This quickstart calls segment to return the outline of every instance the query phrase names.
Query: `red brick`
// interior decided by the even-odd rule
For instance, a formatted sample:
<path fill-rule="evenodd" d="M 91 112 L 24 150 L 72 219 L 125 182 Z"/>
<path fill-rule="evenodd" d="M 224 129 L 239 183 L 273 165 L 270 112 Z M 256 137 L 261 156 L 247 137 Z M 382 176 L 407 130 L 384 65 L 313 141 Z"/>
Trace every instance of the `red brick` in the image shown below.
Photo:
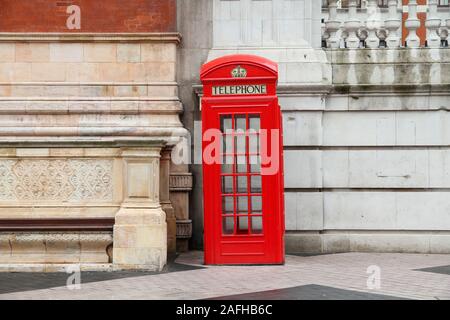
<path fill-rule="evenodd" d="M 172 32 L 176 31 L 176 0 L 104 0 L 100 1 L 84 0 L 0 0 L 0 32 Z M 66 26 L 66 21 L 69 15 L 65 9 L 72 4 L 80 6 L 81 12 L 81 30 L 69 30 Z"/>

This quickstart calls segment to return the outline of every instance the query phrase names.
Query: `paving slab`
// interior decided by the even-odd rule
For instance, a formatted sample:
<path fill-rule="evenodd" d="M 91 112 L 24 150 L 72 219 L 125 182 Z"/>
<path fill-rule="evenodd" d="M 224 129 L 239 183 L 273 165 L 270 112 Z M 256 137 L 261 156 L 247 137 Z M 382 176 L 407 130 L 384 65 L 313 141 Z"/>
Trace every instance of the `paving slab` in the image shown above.
<path fill-rule="evenodd" d="M 75 289 L 65 286 L 69 275 L 64 273 L 54 274 L 30 273 L 24 274 L 6 273 L 0 274 L 0 299 L 76 300 L 103 299 L 110 300 L 121 299 L 156 300 L 160 299 L 183 300 L 212 299 L 299 299 L 336 300 L 349 299 L 353 300 L 394 299 L 450 299 L 450 276 L 446 271 L 450 263 L 450 255 L 440 254 L 368 253 L 347 253 L 303 256 L 287 255 L 285 265 L 239 266 L 225 266 L 203 265 L 203 252 L 193 251 L 180 255 L 161 272 L 144 273 L 140 272 L 82 272 L 80 288 Z"/>

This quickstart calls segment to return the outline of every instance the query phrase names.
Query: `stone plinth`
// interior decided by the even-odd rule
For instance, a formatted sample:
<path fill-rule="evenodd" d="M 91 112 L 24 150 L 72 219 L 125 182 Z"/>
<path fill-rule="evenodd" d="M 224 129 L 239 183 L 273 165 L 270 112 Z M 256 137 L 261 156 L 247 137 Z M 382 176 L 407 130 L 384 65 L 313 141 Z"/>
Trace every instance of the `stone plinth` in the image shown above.
<path fill-rule="evenodd" d="M 162 210 L 159 200 L 160 148 L 131 148 L 123 150 L 122 155 L 124 162 L 124 200 L 120 209 L 116 216 L 116 222 L 114 228 L 114 240 L 113 263 L 117 269 L 148 269 L 161 270 L 167 261 L 167 232 L 166 213 Z"/>

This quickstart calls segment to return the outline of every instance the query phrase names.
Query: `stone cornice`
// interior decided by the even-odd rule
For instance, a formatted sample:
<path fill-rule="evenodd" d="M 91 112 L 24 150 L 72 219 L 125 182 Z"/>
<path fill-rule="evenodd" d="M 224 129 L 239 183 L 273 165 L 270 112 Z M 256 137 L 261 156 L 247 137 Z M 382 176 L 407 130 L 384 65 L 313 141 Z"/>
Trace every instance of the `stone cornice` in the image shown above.
<path fill-rule="evenodd" d="M 181 39 L 181 34 L 176 32 L 168 33 L 20 33 L 0 32 L 0 42 L 169 42 L 180 43 Z"/>
<path fill-rule="evenodd" d="M 339 84 L 337 85 L 333 85 L 330 93 L 350 94 L 355 93 L 361 94 L 382 93 L 387 94 L 392 93 L 398 95 L 403 95 L 401 94 L 409 95 L 417 93 L 443 94 L 450 95 L 450 84 L 383 84 L 371 85 L 373 84 L 363 85 L 357 85 Z"/>
<path fill-rule="evenodd" d="M 278 96 L 297 94 L 299 95 L 320 94 L 326 94 L 331 92 L 332 86 L 328 84 L 278 84 L 277 88 L 277 92 Z M 193 85 L 193 90 L 199 97 L 203 96 L 203 86 L 198 84 Z"/>
<path fill-rule="evenodd" d="M 366 85 L 341 84 L 325 85 L 290 84 L 279 84 L 277 87 L 277 92 L 278 96 L 293 95 L 306 95 L 325 94 L 338 93 L 342 94 L 355 93 L 394 93 L 398 94 L 405 93 L 403 94 L 420 93 L 437 93 L 450 94 L 450 84 L 380 84 L 374 85 L 370 84 Z M 203 95 L 203 85 L 193 85 L 193 89 L 197 96 L 202 97 Z"/>

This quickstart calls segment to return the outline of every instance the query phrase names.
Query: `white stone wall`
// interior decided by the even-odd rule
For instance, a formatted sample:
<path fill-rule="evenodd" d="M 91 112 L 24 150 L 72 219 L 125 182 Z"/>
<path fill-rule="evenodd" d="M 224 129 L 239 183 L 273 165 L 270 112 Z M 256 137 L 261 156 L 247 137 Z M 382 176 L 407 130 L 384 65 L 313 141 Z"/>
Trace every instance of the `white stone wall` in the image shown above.
<path fill-rule="evenodd" d="M 261 48 L 266 47 L 287 47 L 292 46 L 310 48 L 320 48 L 320 15 L 316 14 L 320 12 L 321 5 L 320 1 L 314 0 L 214 0 L 214 23 L 213 44 L 214 48 L 249 46 Z"/>
<path fill-rule="evenodd" d="M 305 90 L 281 89 L 281 104 L 283 109 L 285 154 L 286 222 L 288 251 L 371 251 L 450 252 L 450 130 L 450 119 L 447 111 L 450 106 L 448 49 L 409 49 L 387 50 L 377 49 L 356 51 L 342 50 L 328 51 L 327 56 L 332 61 L 333 85 L 327 88 L 315 88 L 316 93 Z M 411 75 L 413 70 L 420 70 L 418 78 Z M 370 75 L 381 72 L 377 77 Z"/>
<path fill-rule="evenodd" d="M 212 14 L 212 37 L 211 43 L 202 43 L 199 48 L 211 45 L 207 60 L 234 53 L 247 53 L 260 55 L 278 62 L 280 71 L 278 93 L 283 114 L 285 161 L 286 252 L 392 251 L 423 252 L 450 252 L 450 202 L 448 195 L 450 180 L 449 139 L 450 78 L 449 49 L 371 49 L 329 51 L 320 49 L 320 19 L 326 15 L 321 9 L 321 1 L 269 0 L 265 1 L 239 0 L 214 0 Z M 200 199 L 194 197 L 194 205 L 201 209 Z M 358 16 L 364 21 L 365 10 L 358 10 Z M 194 195 L 200 189 L 194 187 Z M 185 23 L 196 27 L 196 23 Z"/>
<path fill-rule="evenodd" d="M 321 49 L 321 23 L 320 19 L 321 9 L 321 1 L 309 0 L 213 0 L 213 32 L 212 47 L 208 55 L 208 62 L 221 56 L 231 54 L 250 54 L 262 56 L 279 63 L 279 83 L 310 83 L 319 84 L 329 81 L 330 75 L 325 73 L 321 66 L 326 63 L 326 57 Z"/>

